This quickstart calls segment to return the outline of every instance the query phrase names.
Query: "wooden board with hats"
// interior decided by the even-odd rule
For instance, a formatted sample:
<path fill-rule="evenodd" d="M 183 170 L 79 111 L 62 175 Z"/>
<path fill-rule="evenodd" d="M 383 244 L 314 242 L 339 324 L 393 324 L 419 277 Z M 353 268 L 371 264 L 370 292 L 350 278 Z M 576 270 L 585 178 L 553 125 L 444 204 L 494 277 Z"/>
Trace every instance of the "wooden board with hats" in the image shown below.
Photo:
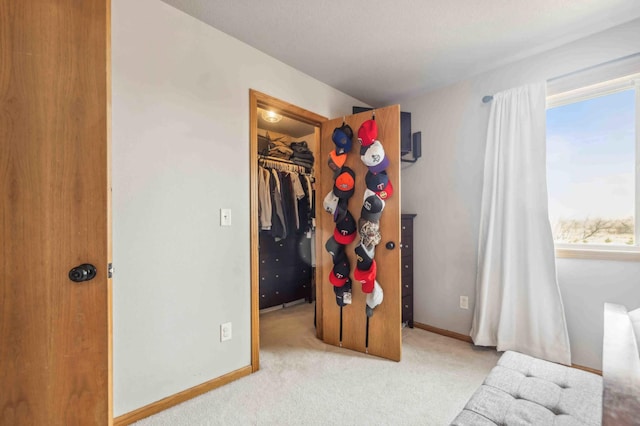
<path fill-rule="evenodd" d="M 361 158 L 362 145 L 358 139 L 360 132 L 365 139 L 363 153 L 372 145 L 374 149 L 367 158 L 376 172 L 386 171 L 385 176 L 371 180 L 385 188 L 388 181 L 393 183 L 391 194 L 384 199 L 384 213 L 379 216 L 379 231 L 382 237 L 375 250 L 376 280 L 384 291 L 384 300 L 376 308 L 369 322 L 368 349 L 366 345 L 366 296 L 359 281 L 353 280 L 354 272 L 358 263 L 355 249 L 360 243 L 360 234 L 343 249 L 351 266 L 352 290 L 352 304 L 342 307 L 342 347 L 397 361 L 401 359 L 401 273 L 400 228 L 401 203 L 400 196 L 400 109 L 399 104 L 375 110 L 375 123 L 371 123 L 372 115 L 371 111 L 330 120 L 322 124 L 319 158 L 330 159 L 332 151 L 338 147 L 333 138 L 336 129 L 344 128 L 344 124 L 348 125 L 354 132 L 351 145 L 344 141 L 343 133 L 338 132 L 340 147 L 348 148 L 343 165 L 354 171 L 355 181 L 353 193 L 349 198 L 347 207 L 357 222 L 360 217 L 367 185 L 365 178 L 371 169 Z M 332 255 L 325 250 L 320 250 L 317 257 L 317 286 L 323 286 L 318 295 L 323 299 L 319 306 L 322 312 L 318 317 L 322 323 L 322 338 L 325 342 L 336 346 L 340 346 L 340 308 L 336 302 L 336 296 L 328 277 L 334 265 Z M 317 237 L 323 244 L 333 236 L 335 231 L 334 215 L 323 212 L 317 216 Z M 334 188 L 336 175 L 334 170 L 327 166 L 318 171 L 317 193 L 326 194 Z M 394 248 L 386 248 L 386 242 L 393 242 Z M 379 160 L 371 154 L 383 154 Z"/>

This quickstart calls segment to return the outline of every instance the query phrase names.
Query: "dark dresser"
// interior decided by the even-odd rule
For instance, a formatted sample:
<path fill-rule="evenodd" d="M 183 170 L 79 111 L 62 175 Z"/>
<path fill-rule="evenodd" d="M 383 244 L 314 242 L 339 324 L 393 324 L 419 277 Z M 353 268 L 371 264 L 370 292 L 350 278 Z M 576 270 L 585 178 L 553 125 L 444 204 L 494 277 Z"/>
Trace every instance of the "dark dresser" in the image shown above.
<path fill-rule="evenodd" d="M 290 302 L 304 298 L 310 301 L 313 270 L 311 264 L 311 240 L 304 235 L 293 235 L 285 239 L 278 241 L 266 233 L 260 233 L 259 255 L 260 299 L 259 307 L 262 309 Z"/>
<path fill-rule="evenodd" d="M 401 214 L 401 242 L 402 292 L 402 322 L 407 324 L 412 329 L 414 325 L 413 306 L 413 224 L 416 214 Z"/>

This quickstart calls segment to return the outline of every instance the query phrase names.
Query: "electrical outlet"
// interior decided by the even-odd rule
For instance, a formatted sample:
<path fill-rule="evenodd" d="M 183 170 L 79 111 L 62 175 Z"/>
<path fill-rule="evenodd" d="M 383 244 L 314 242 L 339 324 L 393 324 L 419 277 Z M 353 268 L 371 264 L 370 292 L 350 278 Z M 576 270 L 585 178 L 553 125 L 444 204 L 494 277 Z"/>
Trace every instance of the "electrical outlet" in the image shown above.
<path fill-rule="evenodd" d="M 231 321 L 226 323 L 220 325 L 220 340 L 221 342 L 229 340 L 231 340 L 232 336 L 232 325 Z"/>
<path fill-rule="evenodd" d="M 461 309 L 468 309 L 468 297 L 466 296 L 460 296 L 460 300 L 459 305 Z"/>

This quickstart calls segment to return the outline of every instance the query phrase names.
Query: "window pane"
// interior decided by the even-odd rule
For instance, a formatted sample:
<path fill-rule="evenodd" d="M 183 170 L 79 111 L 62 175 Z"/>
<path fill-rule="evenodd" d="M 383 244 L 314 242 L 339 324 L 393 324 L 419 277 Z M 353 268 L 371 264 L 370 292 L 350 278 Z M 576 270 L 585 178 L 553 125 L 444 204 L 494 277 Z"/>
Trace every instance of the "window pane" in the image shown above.
<path fill-rule="evenodd" d="M 633 89 L 549 109 L 547 113 L 547 164 L 549 199 L 549 214 L 555 242 L 590 244 L 634 245 L 635 177 L 635 94 Z"/>

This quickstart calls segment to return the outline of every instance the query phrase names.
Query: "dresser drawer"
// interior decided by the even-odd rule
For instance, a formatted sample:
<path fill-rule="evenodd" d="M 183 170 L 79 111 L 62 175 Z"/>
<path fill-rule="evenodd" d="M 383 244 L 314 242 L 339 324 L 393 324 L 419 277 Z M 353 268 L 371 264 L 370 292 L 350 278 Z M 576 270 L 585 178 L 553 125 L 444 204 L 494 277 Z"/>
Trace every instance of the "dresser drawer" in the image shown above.
<path fill-rule="evenodd" d="M 286 266 L 276 269 L 261 270 L 259 275 L 260 281 L 260 309 L 277 305 L 308 297 L 309 289 L 311 285 L 312 277 L 312 268 L 305 265 L 299 265 L 295 266 Z"/>
<path fill-rule="evenodd" d="M 401 261 L 401 274 L 403 277 L 406 276 L 413 276 L 413 258 L 412 254 L 407 256 L 402 256 Z"/>
<path fill-rule="evenodd" d="M 402 289 L 402 297 L 408 296 L 413 294 L 413 277 L 411 276 L 403 276 L 401 281 Z"/>
<path fill-rule="evenodd" d="M 412 328 L 413 324 L 413 301 L 412 296 L 402 297 L 402 322 L 407 322 Z"/>
<path fill-rule="evenodd" d="M 411 236 L 405 237 L 403 236 L 401 239 L 401 253 L 402 257 L 410 255 L 413 253 L 413 240 Z"/>
<path fill-rule="evenodd" d="M 277 268 L 284 266 L 293 266 L 301 264 L 311 265 L 311 240 L 302 235 L 298 236 L 291 236 L 284 240 L 276 241 L 270 236 L 263 233 L 260 236 L 260 245 L 259 249 L 260 267 Z"/>

